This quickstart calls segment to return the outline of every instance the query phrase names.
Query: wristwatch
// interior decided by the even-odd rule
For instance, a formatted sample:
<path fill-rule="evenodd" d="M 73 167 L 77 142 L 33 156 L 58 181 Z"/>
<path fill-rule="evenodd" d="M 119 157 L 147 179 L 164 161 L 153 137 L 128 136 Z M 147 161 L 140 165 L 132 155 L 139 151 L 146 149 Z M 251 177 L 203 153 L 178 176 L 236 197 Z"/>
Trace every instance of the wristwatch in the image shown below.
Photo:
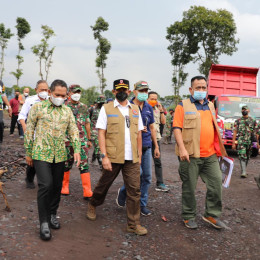
<path fill-rule="evenodd" d="M 105 156 L 106 158 L 106 155 L 102 153 L 101 152 L 100 156 L 102 160 Z"/>

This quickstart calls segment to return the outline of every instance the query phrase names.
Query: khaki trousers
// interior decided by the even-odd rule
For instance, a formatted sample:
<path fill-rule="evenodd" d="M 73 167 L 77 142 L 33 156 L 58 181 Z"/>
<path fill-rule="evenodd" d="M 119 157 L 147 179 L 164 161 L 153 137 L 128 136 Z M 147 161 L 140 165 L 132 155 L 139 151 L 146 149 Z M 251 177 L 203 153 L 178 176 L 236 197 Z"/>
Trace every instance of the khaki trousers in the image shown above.
<path fill-rule="evenodd" d="M 127 221 L 129 226 L 133 227 L 140 224 L 140 193 L 141 195 L 140 188 L 140 167 L 139 163 L 134 163 L 131 161 L 125 161 L 125 163 L 123 164 L 112 163 L 112 171 L 103 170 L 102 176 L 100 178 L 98 183 L 93 192 L 92 198 L 91 198 L 90 202 L 94 207 L 101 205 L 104 201 L 107 193 L 110 187 L 115 179 L 118 175 L 121 169 L 127 194 L 126 204 L 127 216 Z"/>

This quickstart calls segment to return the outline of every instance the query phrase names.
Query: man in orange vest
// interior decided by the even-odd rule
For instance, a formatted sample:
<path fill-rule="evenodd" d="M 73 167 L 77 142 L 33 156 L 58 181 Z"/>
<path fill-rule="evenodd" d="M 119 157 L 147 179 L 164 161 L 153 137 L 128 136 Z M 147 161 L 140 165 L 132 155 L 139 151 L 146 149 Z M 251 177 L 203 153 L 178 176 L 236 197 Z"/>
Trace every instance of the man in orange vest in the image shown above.
<path fill-rule="evenodd" d="M 177 143 L 175 150 L 180 161 L 179 170 L 180 177 L 182 181 L 182 216 L 186 227 L 193 229 L 198 227 L 195 220 L 196 214 L 196 207 L 195 192 L 198 176 L 201 177 L 207 188 L 205 213 L 202 219 L 218 229 L 226 227 L 224 223 L 219 218 L 222 211 L 222 175 L 217 156 L 227 156 L 221 138 L 216 120 L 214 105 L 206 99 L 207 91 L 207 83 L 205 78 L 201 76 L 197 76 L 191 79 L 191 86 L 189 89 L 191 96 L 189 99 L 183 100 L 179 103 L 175 110 L 173 125 L 175 138 Z"/>

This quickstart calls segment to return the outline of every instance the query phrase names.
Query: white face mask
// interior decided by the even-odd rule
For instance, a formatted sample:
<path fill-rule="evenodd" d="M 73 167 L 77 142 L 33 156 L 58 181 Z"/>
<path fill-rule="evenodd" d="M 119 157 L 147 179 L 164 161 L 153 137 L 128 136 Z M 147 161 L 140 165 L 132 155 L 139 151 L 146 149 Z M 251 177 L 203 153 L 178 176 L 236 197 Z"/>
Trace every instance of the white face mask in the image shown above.
<path fill-rule="evenodd" d="M 30 93 L 24 93 L 24 95 L 26 98 L 29 94 Z"/>
<path fill-rule="evenodd" d="M 63 98 L 59 97 L 57 98 L 52 95 L 51 94 L 51 99 L 52 103 L 56 106 L 61 106 L 64 102 L 65 100 Z"/>
<path fill-rule="evenodd" d="M 81 96 L 82 95 L 78 93 L 74 93 L 76 94 L 71 95 L 71 99 L 74 101 L 76 101 L 76 102 L 80 100 Z"/>
<path fill-rule="evenodd" d="M 38 92 L 38 96 L 43 99 L 47 99 L 48 95 L 48 92 L 44 91 L 43 91 L 39 93 Z"/>

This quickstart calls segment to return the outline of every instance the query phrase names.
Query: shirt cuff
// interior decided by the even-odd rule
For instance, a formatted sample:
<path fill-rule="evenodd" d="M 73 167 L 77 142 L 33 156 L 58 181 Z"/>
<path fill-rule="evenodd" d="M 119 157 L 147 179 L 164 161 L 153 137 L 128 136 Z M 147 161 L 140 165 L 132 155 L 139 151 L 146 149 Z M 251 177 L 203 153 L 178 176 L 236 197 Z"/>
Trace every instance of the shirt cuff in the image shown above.
<path fill-rule="evenodd" d="M 182 128 L 180 127 L 173 127 L 173 129 L 178 129 L 182 130 Z"/>

